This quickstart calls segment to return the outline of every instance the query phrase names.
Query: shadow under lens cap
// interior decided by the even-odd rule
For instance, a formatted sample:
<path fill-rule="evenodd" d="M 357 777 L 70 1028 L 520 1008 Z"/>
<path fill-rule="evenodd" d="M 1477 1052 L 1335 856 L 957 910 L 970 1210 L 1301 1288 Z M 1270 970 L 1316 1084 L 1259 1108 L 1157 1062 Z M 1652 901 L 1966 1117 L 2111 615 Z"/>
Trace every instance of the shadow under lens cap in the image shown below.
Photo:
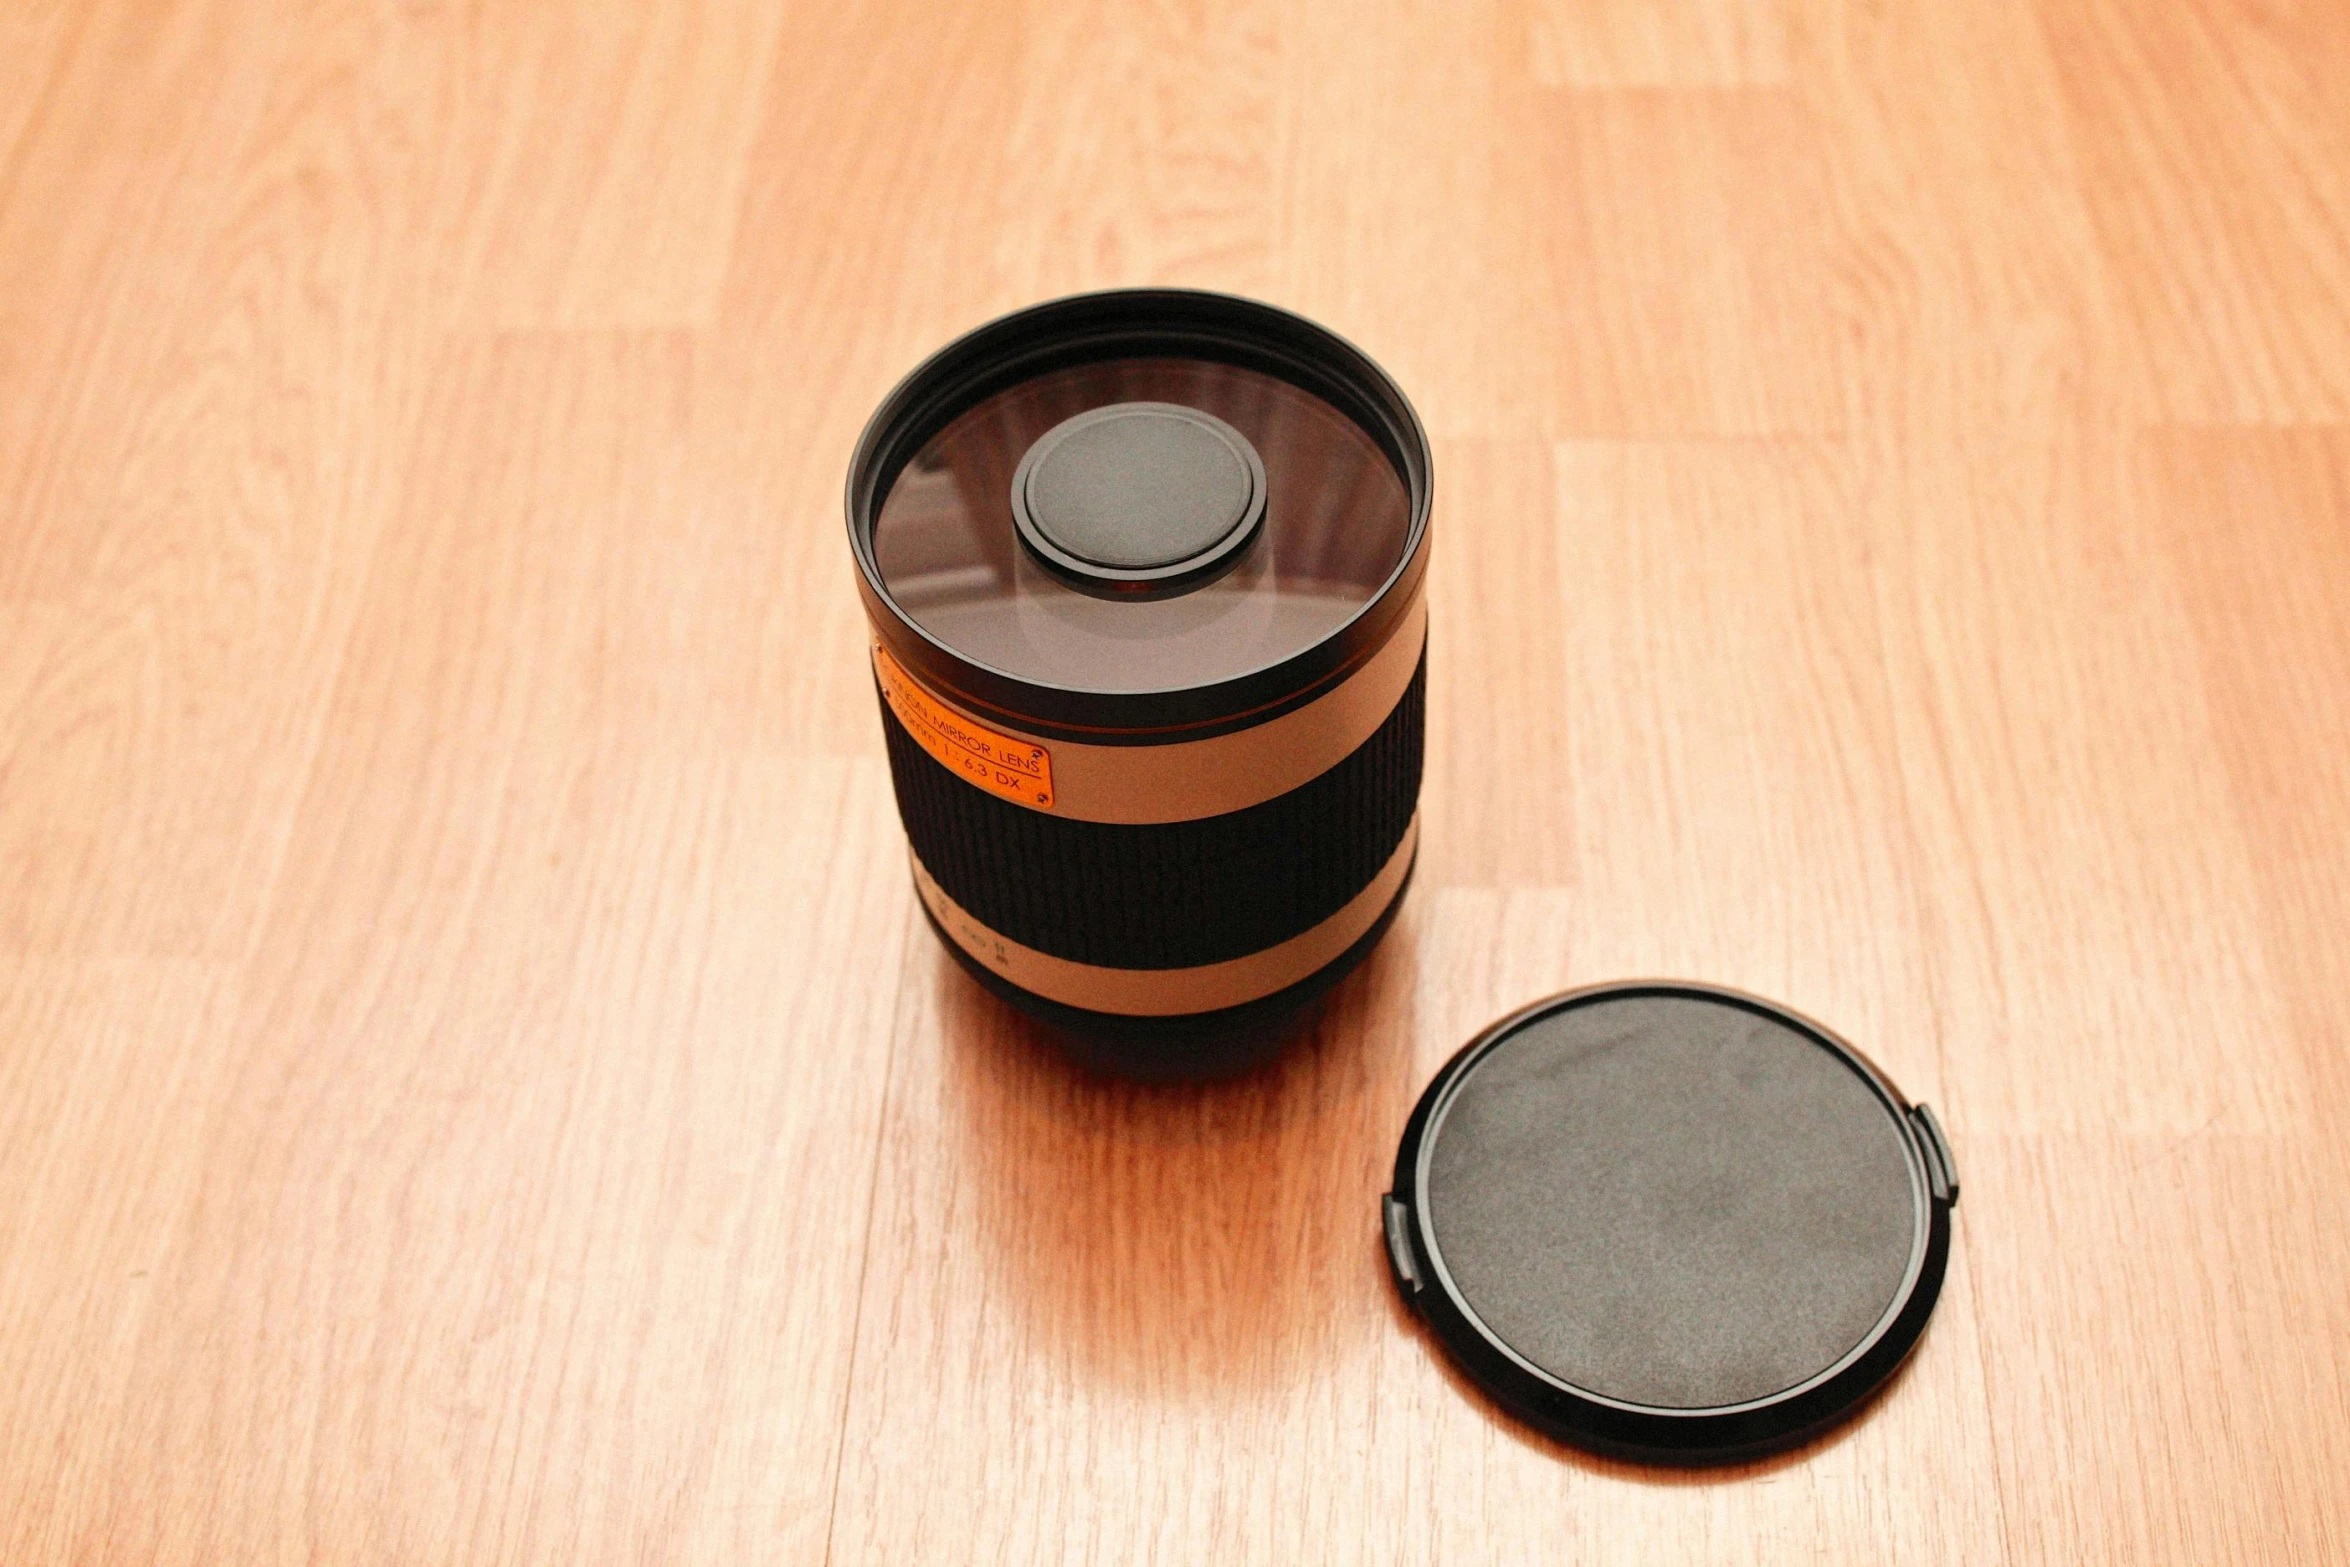
<path fill-rule="evenodd" d="M 1013 478 L 1011 499 L 1016 525 L 1026 547 L 1057 575 L 1100 594 L 1150 596 L 1200 585 L 1233 564 L 1258 530 L 1267 499 L 1263 463 L 1250 442 L 1228 423 L 1202 411 L 1170 403 L 1125 401 L 1081 413 L 1049 429 L 1024 455 Z"/>
<path fill-rule="evenodd" d="M 1514 1415 L 1558 1438 L 1617 1456 L 1688 1464 L 1751 1457 L 1800 1442 L 1853 1413 L 1898 1367 L 1922 1334 L 1943 1284 L 1958 1178 L 1932 1112 L 1910 1104 L 1856 1050 L 1796 1013 L 1736 992 L 1680 983 L 1635 983 L 1575 992 L 1533 1006 L 1487 1029 L 1437 1075 L 1408 1123 L 1383 1218 L 1392 1277 L 1462 1372 Z"/>

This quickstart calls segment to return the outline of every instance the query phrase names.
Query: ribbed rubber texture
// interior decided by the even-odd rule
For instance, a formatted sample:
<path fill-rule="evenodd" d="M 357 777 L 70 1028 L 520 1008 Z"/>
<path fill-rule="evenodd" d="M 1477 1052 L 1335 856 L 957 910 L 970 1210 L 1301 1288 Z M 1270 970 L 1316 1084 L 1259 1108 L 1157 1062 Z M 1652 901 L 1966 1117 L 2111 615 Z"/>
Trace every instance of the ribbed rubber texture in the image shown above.
<path fill-rule="evenodd" d="M 1336 913 L 1375 877 L 1399 844 L 1415 810 L 1423 771 L 1425 652 L 1406 691 L 1376 732 L 1351 754 L 1314 779 L 1274 799 L 1225 815 L 1169 824 L 1105 824 L 1054 817 L 1012 804 L 963 781 L 921 749 L 883 702 L 882 716 L 897 802 L 913 850 L 949 897 L 991 929 L 1022 945 L 1075 962 L 1129 969 L 1185 968 L 1239 958 L 1285 941 Z"/>

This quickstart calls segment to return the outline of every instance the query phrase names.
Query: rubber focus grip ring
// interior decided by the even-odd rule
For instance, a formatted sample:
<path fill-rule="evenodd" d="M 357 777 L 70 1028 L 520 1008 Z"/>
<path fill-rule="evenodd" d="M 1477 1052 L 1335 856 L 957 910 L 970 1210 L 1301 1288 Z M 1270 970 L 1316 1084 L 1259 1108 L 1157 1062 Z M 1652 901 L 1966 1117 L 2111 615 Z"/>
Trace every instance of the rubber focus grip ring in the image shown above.
<path fill-rule="evenodd" d="M 1223 815 L 1166 824 L 1106 824 L 1050 816 L 998 798 L 958 777 L 924 751 L 883 702 L 883 723 L 896 800 L 913 850 L 943 891 L 979 921 L 1013 942 L 1074 962 L 1129 969 L 1188 968 L 1242 957 L 1288 940 L 1336 913 L 1374 879 L 1399 845 L 1416 809 L 1423 767 L 1426 666 L 1424 651 L 1409 686 L 1377 730 L 1354 751 L 1314 779 L 1268 801 Z"/>

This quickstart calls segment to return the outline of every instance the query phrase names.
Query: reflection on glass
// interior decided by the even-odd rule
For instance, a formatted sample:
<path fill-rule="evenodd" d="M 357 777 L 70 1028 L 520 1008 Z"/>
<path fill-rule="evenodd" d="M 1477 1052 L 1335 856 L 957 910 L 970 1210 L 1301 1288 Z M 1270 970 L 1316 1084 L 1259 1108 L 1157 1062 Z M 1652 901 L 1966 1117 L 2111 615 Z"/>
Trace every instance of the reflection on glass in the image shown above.
<path fill-rule="evenodd" d="M 1087 365 L 1045 375 L 993 396 L 959 417 L 923 448 L 894 482 L 875 521 L 874 553 L 887 590 L 911 620 L 967 658 L 1028 680 L 1074 689 L 1120 693 L 1182 688 L 1233 678 L 1287 658 L 1339 628 L 1370 600 L 1401 561 L 1409 528 L 1409 498 L 1404 483 L 1367 432 L 1309 392 L 1257 371 L 1202 361 L 1138 358 Z M 1122 401 L 1161 401 L 1197 407 L 1228 422 L 1254 443 L 1266 469 L 1268 505 L 1261 533 L 1233 572 L 1182 597 L 1137 602 L 1096 598 L 1072 589 L 1040 567 L 1018 542 L 1010 502 L 1011 478 L 1023 453 L 1043 433 L 1078 412 Z"/>

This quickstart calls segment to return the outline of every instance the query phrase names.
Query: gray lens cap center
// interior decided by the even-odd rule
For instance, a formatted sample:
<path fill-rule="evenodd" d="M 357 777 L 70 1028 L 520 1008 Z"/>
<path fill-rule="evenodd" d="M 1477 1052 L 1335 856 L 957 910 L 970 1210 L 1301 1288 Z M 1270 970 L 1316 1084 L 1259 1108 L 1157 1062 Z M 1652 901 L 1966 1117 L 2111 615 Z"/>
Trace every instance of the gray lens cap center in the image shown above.
<path fill-rule="evenodd" d="M 1014 518 L 1024 543 L 1047 567 L 1081 587 L 1136 593 L 1198 585 L 1232 564 L 1255 534 L 1266 504 L 1264 465 L 1242 433 L 1201 410 L 1168 403 L 1128 402 L 1097 408 L 1063 421 L 1037 440 L 1020 462 L 1011 487 Z"/>
<path fill-rule="evenodd" d="M 1771 1018 L 1693 997 L 1631 997 L 1560 1013 L 1524 1028 L 1461 1084 L 1433 1148 L 1427 1193 L 1431 1224 L 1450 1271 L 1484 1320 L 1533 1363 L 1580 1387 L 1647 1406 L 1698 1408 L 1736 1404 L 1777 1393 L 1830 1365 L 1876 1323 L 1901 1287 L 1920 1216 L 1898 1126 L 1863 1080 L 1826 1052 Z"/>

